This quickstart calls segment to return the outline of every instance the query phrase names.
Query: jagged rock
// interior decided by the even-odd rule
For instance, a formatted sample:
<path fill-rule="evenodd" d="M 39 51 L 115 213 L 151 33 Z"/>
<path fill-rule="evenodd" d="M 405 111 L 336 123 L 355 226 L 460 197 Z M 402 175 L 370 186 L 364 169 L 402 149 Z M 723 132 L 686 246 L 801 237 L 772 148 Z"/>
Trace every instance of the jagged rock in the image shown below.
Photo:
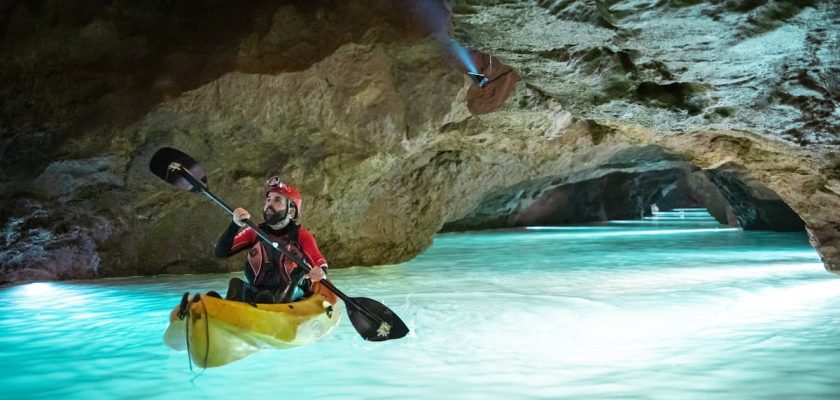
<path fill-rule="evenodd" d="M 3 235 L 0 246 L 0 277 L 11 282 L 37 280 L 76 279 L 97 277 L 106 245 L 110 240 L 118 240 L 120 231 L 127 228 L 118 222 L 135 207 L 118 194 L 125 191 L 120 161 L 112 157 L 98 157 L 93 159 L 60 161 L 52 163 L 34 180 L 28 185 L 10 185 L 6 187 L 3 196 L 4 211 L 0 215 Z"/>
<path fill-rule="evenodd" d="M 490 52 L 518 71 L 524 81 L 557 99 L 577 116 L 639 124 L 659 130 L 732 129 L 754 132 L 772 140 L 784 139 L 796 144 L 840 144 L 840 114 L 836 111 L 840 96 L 835 76 L 839 73 L 840 36 L 835 28 L 840 22 L 840 10 L 833 1 L 711 2 L 677 1 L 519 2 L 469 1 L 469 13 L 453 6 L 455 30 L 463 40 L 485 52 Z"/>
<path fill-rule="evenodd" d="M 750 177 L 780 197 L 804 222 L 813 246 L 818 250 L 828 270 L 840 270 L 836 249 L 840 243 L 840 239 L 831 233 L 837 230 L 837 221 L 833 211 L 840 207 L 840 171 L 837 152 L 830 148 L 816 148 L 806 149 L 793 147 L 777 141 L 768 141 L 757 135 L 731 131 L 727 132 L 696 132 L 689 134 L 659 137 L 659 143 L 664 147 L 684 154 L 690 162 L 704 169 L 714 169 L 724 165 L 736 165 L 749 173 Z M 635 128 L 624 131 L 628 139 L 632 138 L 646 142 L 654 137 L 649 130 Z"/>
<path fill-rule="evenodd" d="M 721 167 L 707 171 L 710 180 L 716 184 L 732 209 L 738 221 L 738 225 L 747 230 L 796 231 L 804 230 L 804 223 L 794 211 L 774 192 L 752 178 L 744 171 L 736 166 L 733 168 Z"/>
<path fill-rule="evenodd" d="M 539 4 L 548 9 L 549 13 L 555 15 L 558 19 L 582 22 L 587 22 L 602 27 L 612 29 L 616 29 L 615 22 L 615 18 L 609 8 L 608 2 L 597 0 L 574 1 L 570 0 L 554 1 L 540 0 Z"/>
<path fill-rule="evenodd" d="M 611 126 L 629 137 L 639 137 L 641 144 L 654 143 L 681 154 L 701 168 L 714 168 L 729 161 L 743 165 L 756 180 L 778 194 L 804 221 L 813 243 L 830 269 L 840 269 L 840 261 L 837 257 L 838 239 L 832 236 L 838 222 L 830 210 L 837 209 L 836 155 L 840 139 L 837 80 L 840 34 L 832 27 L 840 24 L 840 11 L 832 1 L 798 2 L 704 2 L 682 1 L 654 2 L 630 1 L 610 2 L 608 10 L 616 29 L 600 27 L 590 19 L 559 19 L 543 6 L 548 3 L 470 1 L 469 13 L 453 6 L 453 20 L 460 38 L 485 52 L 491 52 L 519 72 L 523 81 L 577 116 L 594 119 Z M 670 134 L 638 134 L 644 130 L 632 125 Z M 515 20 L 519 29 L 500 29 Z"/>
<path fill-rule="evenodd" d="M 15 215 L 8 219 L 2 228 L 3 234 L 0 238 L 0 279 L 3 283 L 38 280 L 50 280 L 79 279 L 96 277 L 100 261 L 95 235 L 83 228 L 77 218 L 89 218 L 93 221 L 98 219 L 92 215 L 79 215 L 74 210 L 55 209 L 49 210 L 44 205 L 34 201 L 20 200 L 15 203 L 15 209 L 7 211 Z M 104 226 L 99 236 L 110 236 L 108 221 L 100 221 Z"/>

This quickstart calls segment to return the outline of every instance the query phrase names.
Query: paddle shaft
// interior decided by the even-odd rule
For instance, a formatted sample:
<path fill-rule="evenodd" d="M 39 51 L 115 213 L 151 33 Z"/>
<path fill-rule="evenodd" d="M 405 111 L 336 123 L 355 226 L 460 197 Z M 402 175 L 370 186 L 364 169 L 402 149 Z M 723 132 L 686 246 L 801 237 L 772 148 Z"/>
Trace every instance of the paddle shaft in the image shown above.
<path fill-rule="evenodd" d="M 305 261 L 292 254 L 272 240 L 256 225 L 249 219 L 241 220 L 256 233 L 258 237 L 268 244 L 273 248 L 277 250 L 303 268 L 305 272 L 309 273 L 312 269 Z M 227 211 L 228 213 L 233 214 L 234 210 L 221 199 L 209 190 L 204 183 L 197 179 L 187 170 L 183 168 L 178 168 L 174 170 L 195 187 L 200 189 L 202 193 L 215 203 Z M 386 322 L 363 307 L 355 303 L 352 299 L 337 288 L 329 280 L 323 279 L 318 281 L 328 288 L 340 298 L 348 305 L 362 312 L 369 318 L 380 323 Z"/>

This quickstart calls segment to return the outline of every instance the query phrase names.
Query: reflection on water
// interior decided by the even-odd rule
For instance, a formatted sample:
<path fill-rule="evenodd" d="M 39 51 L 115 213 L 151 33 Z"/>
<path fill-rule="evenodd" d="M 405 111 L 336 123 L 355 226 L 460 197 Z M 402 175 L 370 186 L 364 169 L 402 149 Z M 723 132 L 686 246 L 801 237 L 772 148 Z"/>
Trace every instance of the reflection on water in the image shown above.
<path fill-rule="evenodd" d="M 261 352 L 226 367 L 190 372 L 185 353 L 172 352 L 160 342 L 169 313 L 183 291 L 223 290 L 230 275 L 204 275 L 119 279 L 72 283 L 38 283 L 0 289 L 0 362 L 7 367 L 0 377 L 4 398 L 238 398 L 249 396 L 382 399 L 401 398 L 622 398 L 665 399 L 840 398 L 840 346 L 840 278 L 825 272 L 805 235 L 745 232 L 691 219 L 682 221 L 619 222 L 601 226 L 440 235 L 430 249 L 409 263 L 395 266 L 338 270 L 331 275 L 337 286 L 350 295 L 376 298 L 394 309 L 412 329 L 410 336 L 398 341 L 371 343 L 360 340 L 347 319 L 324 341 L 302 348 Z"/>

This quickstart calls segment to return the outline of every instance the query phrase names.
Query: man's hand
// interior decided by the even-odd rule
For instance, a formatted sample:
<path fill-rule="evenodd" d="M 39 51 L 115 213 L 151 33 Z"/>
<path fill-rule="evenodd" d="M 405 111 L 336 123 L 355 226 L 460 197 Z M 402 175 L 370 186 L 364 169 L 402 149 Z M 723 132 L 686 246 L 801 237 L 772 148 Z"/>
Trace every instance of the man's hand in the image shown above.
<path fill-rule="evenodd" d="M 321 280 L 326 278 L 326 274 L 324 270 L 319 266 L 318 266 L 311 268 L 310 272 L 306 275 L 305 276 L 305 277 L 313 282 L 317 282 Z"/>
<path fill-rule="evenodd" d="M 236 208 L 233 213 L 233 221 L 237 226 L 242 227 L 246 226 L 245 222 L 242 221 L 251 217 L 249 212 L 243 208 Z"/>

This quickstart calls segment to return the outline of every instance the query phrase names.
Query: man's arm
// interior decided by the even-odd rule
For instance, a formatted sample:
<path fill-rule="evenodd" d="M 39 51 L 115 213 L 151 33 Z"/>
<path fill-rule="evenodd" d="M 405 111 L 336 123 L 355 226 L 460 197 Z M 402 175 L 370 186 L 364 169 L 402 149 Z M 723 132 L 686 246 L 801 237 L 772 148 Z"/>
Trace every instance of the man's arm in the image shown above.
<path fill-rule="evenodd" d="M 243 250 L 252 246 L 257 237 L 255 232 L 249 227 L 241 230 L 239 226 L 233 222 L 227 228 L 222 234 L 218 240 L 214 248 L 214 253 L 217 258 L 222 259 L 227 258 L 240 252 Z"/>
<path fill-rule="evenodd" d="M 319 250 L 315 239 L 309 231 L 302 227 L 299 229 L 299 242 L 306 257 L 313 267 L 321 267 L 326 274 L 328 268 L 326 260 Z"/>

